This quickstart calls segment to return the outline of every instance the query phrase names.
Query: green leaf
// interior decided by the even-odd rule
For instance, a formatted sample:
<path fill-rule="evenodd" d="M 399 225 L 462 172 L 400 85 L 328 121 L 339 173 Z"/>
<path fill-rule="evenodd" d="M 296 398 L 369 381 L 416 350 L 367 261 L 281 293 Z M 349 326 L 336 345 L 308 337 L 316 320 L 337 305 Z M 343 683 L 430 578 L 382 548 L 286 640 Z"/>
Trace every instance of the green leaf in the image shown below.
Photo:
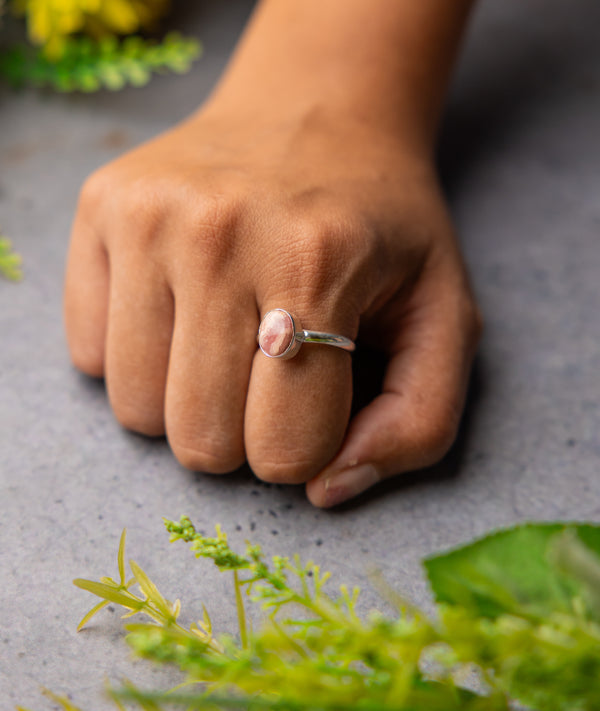
<path fill-rule="evenodd" d="M 75 581 L 81 587 L 131 610 L 144 612 L 159 623 L 127 624 L 128 642 L 137 655 L 160 664 L 172 664 L 186 674 L 186 684 L 203 684 L 200 693 L 145 691 L 128 684 L 112 698 L 135 700 L 140 708 L 155 711 L 173 707 L 218 711 L 229 709 L 293 711 L 508 711 L 510 698 L 538 711 L 599 711 L 600 702 L 600 527 L 586 524 L 529 524 L 496 533 L 451 552 L 430 558 L 425 563 L 438 603 L 439 620 L 434 622 L 379 581 L 380 590 L 398 609 L 398 617 L 388 618 L 376 612 L 363 619 L 355 607 L 357 593 L 342 585 L 337 599 L 322 591 L 322 576 L 315 565 L 276 556 L 268 563 L 258 546 L 247 545 L 245 557 L 232 550 L 219 527 L 213 539 L 200 534 L 185 516 L 178 523 L 166 522 L 172 540 L 187 540 L 196 556 L 209 558 L 222 570 L 233 570 L 237 604 L 244 587 L 252 604 L 268 607 L 269 617 L 257 631 L 249 627 L 241 642 L 229 634 L 213 639 L 209 615 L 188 630 L 173 622 L 162 608 L 173 614 L 179 607 L 168 602 L 137 564 L 130 564 L 146 600 L 140 600 L 108 577 L 99 583 Z M 482 684 L 477 695 L 466 689 L 474 675 Z M 121 536 L 119 574 L 124 580 L 124 540 Z"/>
<path fill-rule="evenodd" d="M 212 622 L 209 614 L 204 604 L 202 604 L 203 615 L 202 624 L 203 629 L 209 636 L 212 635 Z"/>
<path fill-rule="evenodd" d="M 78 633 L 95 615 L 98 612 L 109 604 L 109 600 L 103 600 L 96 605 L 86 613 L 79 623 L 77 627 Z"/>
<path fill-rule="evenodd" d="M 81 711 L 81 709 L 70 702 L 68 698 L 64 696 L 59 696 L 55 694 L 51 691 L 47 689 L 43 688 L 42 691 L 44 695 L 55 703 L 58 703 L 64 711 Z"/>
<path fill-rule="evenodd" d="M 141 610 L 144 606 L 144 601 L 140 600 L 131 594 L 125 591 L 120 591 L 119 589 L 107 584 L 83 579 L 74 579 L 73 584 L 82 589 L 90 592 L 108 601 L 115 603 L 132 610 Z"/>
<path fill-rule="evenodd" d="M 119 544 L 118 553 L 118 568 L 120 580 L 120 584 L 123 586 L 126 585 L 125 557 L 126 531 L 126 529 L 123 529 L 120 540 Z"/>
<path fill-rule="evenodd" d="M 556 536 L 551 542 L 549 553 L 549 561 L 559 572 L 576 580 L 579 585 L 581 597 L 580 601 L 593 619 L 600 622 L 600 556 L 596 547 L 597 542 L 591 534 L 592 530 L 585 529 L 579 537 L 574 529 L 567 529 L 561 534 Z"/>
<path fill-rule="evenodd" d="M 163 596 L 155 585 L 148 576 L 135 561 L 130 560 L 129 564 L 137 583 L 149 602 L 153 603 L 160 612 L 165 616 L 166 620 L 170 620 L 175 621 L 172 608 L 168 602 Z"/>
<path fill-rule="evenodd" d="M 452 552 L 428 559 L 425 564 L 440 610 L 446 640 L 461 661 L 475 663 L 491 675 L 491 683 L 512 698 L 530 707 L 547 711 L 596 711 L 600 706 L 600 544 L 599 527 L 590 524 L 555 523 L 551 524 L 530 524 L 495 533 Z"/>
<path fill-rule="evenodd" d="M 193 63 L 201 54 L 201 45 L 196 39 L 182 37 L 176 33 L 170 33 L 159 43 L 139 37 L 127 37 L 120 41 L 113 37 L 103 38 L 96 40 L 89 37 L 71 37 L 66 39 L 64 48 L 59 56 L 51 58 L 42 50 L 24 44 L 0 51 L 0 76 L 13 86 L 51 87 L 60 92 L 93 92 L 105 88 L 112 91 L 120 89 L 126 85 L 142 86 L 148 82 L 153 74 L 169 71 L 180 73 L 188 71 Z"/>
<path fill-rule="evenodd" d="M 600 552 L 600 527 L 587 524 L 540 523 L 523 525 L 493 533 L 475 542 L 452 551 L 425 559 L 424 564 L 437 602 L 459 605 L 477 615 L 494 618 L 502 614 L 520 615 L 528 619 L 541 620 L 553 613 L 573 614 L 573 599 L 581 596 L 585 588 L 581 579 L 559 567 L 550 554 L 558 536 L 568 531 L 573 532 L 582 546 L 584 541 L 591 556 Z"/>
<path fill-rule="evenodd" d="M 8 239 L 0 236 L 0 274 L 4 275 L 7 279 L 14 281 L 20 281 L 23 277 L 22 266 L 22 260 L 20 256 L 12 251 L 12 244 Z"/>

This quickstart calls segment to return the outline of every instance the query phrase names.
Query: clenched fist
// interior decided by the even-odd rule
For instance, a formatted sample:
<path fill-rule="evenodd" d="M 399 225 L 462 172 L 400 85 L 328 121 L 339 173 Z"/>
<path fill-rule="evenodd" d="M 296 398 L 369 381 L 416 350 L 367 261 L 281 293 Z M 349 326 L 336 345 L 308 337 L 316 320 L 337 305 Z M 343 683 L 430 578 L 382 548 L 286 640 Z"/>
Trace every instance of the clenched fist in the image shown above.
<path fill-rule="evenodd" d="M 230 472 L 247 460 L 258 477 L 270 482 L 305 483 L 311 502 L 327 507 L 349 498 L 385 477 L 432 464 L 444 455 L 455 436 L 481 325 L 426 144 L 379 112 L 345 110 L 343 102 L 328 99 L 326 90 L 310 92 L 297 80 L 298 91 L 277 102 L 264 79 L 256 102 L 271 105 L 261 112 L 249 107 L 235 65 L 212 101 L 185 123 L 95 172 L 84 185 L 74 223 L 66 277 L 65 316 L 69 347 L 74 364 L 90 376 L 104 376 L 114 415 L 127 428 L 152 436 L 165 434 L 177 459 L 187 468 L 216 473 Z M 350 422 L 352 354 L 334 347 L 305 344 L 291 360 L 268 359 L 258 348 L 256 336 L 262 316 L 279 307 L 296 314 L 304 328 L 343 335 L 382 348 L 389 358 L 382 393 Z M 268 8 L 254 22 L 253 32 L 267 32 Z"/>

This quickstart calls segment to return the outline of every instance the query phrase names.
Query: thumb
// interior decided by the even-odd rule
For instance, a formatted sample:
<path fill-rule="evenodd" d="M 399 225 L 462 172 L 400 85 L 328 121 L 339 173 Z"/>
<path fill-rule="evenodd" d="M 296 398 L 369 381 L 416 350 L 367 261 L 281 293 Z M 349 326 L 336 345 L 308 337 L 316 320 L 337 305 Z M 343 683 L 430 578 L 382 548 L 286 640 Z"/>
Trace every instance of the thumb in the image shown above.
<path fill-rule="evenodd" d="M 328 466 L 307 484 L 307 496 L 315 506 L 330 507 L 353 498 L 381 480 L 409 471 L 432 465 L 445 455 L 455 439 L 463 408 L 470 370 L 481 330 L 481 318 L 466 285 L 456 288 L 456 278 L 448 280 L 441 279 L 437 278 L 421 285 L 414 294 L 409 311 L 398 321 L 381 394 L 357 414 L 351 422 L 340 451 Z"/>

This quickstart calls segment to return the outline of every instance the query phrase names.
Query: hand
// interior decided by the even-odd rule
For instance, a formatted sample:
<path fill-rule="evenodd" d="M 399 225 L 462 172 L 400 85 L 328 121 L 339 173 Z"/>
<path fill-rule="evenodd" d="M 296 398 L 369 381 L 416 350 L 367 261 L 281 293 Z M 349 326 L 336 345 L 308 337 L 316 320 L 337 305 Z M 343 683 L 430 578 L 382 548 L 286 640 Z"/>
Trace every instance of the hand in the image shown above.
<path fill-rule="evenodd" d="M 307 483 L 307 495 L 316 506 L 329 506 L 355 495 L 381 479 L 431 464 L 443 456 L 455 438 L 480 322 L 431 163 L 395 135 L 315 106 L 293 115 L 243 121 L 211 109 L 95 173 L 84 186 L 74 224 L 66 278 L 65 315 L 69 346 L 74 365 L 92 376 L 104 376 L 114 413 L 125 427 L 150 436 L 166 434 L 176 458 L 187 468 L 217 473 L 232 471 L 247 459 L 256 475 L 268 482 Z M 262 315 L 279 306 L 298 314 L 303 327 L 357 337 L 385 350 L 390 358 L 382 393 L 350 422 L 352 355 L 335 348 L 305 344 L 295 358 L 285 361 L 268 359 L 257 349 L 256 334 Z"/>

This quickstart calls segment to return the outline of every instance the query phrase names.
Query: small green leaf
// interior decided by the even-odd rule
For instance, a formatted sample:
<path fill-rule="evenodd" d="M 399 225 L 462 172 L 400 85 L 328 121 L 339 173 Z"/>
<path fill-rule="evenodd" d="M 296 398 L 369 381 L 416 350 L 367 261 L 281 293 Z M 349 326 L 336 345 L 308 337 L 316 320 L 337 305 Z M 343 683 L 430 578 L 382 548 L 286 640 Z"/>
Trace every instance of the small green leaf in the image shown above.
<path fill-rule="evenodd" d="M 128 84 L 139 86 L 146 84 L 154 73 L 169 71 L 181 73 L 189 70 L 192 64 L 201 54 L 201 45 L 197 40 L 170 33 L 159 43 L 152 40 L 134 36 L 119 40 L 113 37 L 94 39 L 83 36 L 67 37 L 62 53 L 51 59 L 42 49 L 34 48 L 24 44 L 0 51 L 0 75 L 15 87 L 29 86 L 40 87 L 49 86 L 60 92 L 70 92 L 74 91 L 93 92 L 103 88 L 117 90 Z"/>
<path fill-rule="evenodd" d="M 212 622 L 209 614 L 204 604 L 202 604 L 203 614 L 202 625 L 205 632 L 210 636 L 212 635 Z"/>
<path fill-rule="evenodd" d="M 22 260 L 20 256 L 12 251 L 12 245 L 9 239 L 0 236 L 0 274 L 4 275 L 7 279 L 14 281 L 20 281 L 23 277 L 22 266 Z"/>
<path fill-rule="evenodd" d="M 138 599 L 130 593 L 125 591 L 121 591 L 113 586 L 98 582 L 81 579 L 74 579 L 73 584 L 82 589 L 90 592 L 108 601 L 115 603 L 132 610 L 141 610 L 144 606 L 144 601 Z"/>
<path fill-rule="evenodd" d="M 55 694 L 51 691 L 43 687 L 42 693 L 48 698 L 54 702 L 60 704 L 60 705 L 64 711 L 81 711 L 80 708 L 72 704 L 68 698 L 64 696 L 59 696 Z"/>
<path fill-rule="evenodd" d="M 109 604 L 109 601 L 105 600 L 100 602 L 92 608 L 86 614 L 79 623 L 77 627 L 78 633 L 87 624 L 94 615 Z"/>
<path fill-rule="evenodd" d="M 171 606 L 148 576 L 135 561 L 130 560 L 129 564 L 137 583 L 149 602 L 152 602 L 166 618 L 173 618 L 173 612 Z"/>
<path fill-rule="evenodd" d="M 123 529 L 120 539 L 118 551 L 118 568 L 120 580 L 120 584 L 124 586 L 126 583 L 125 558 L 126 531 L 127 529 Z"/>

